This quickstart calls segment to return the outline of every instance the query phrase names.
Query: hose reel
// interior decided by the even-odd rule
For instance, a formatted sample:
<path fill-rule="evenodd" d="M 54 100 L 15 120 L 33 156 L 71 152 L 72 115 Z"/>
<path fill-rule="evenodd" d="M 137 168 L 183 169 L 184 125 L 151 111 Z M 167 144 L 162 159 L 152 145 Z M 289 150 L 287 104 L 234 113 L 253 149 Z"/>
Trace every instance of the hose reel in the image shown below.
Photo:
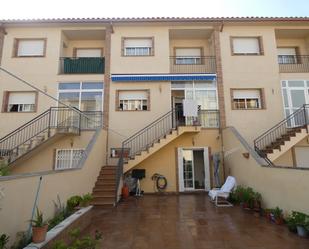
<path fill-rule="evenodd" d="M 151 178 L 154 182 L 154 187 L 158 192 L 162 192 L 166 189 L 167 185 L 167 180 L 164 176 L 157 173 L 155 173 Z"/>

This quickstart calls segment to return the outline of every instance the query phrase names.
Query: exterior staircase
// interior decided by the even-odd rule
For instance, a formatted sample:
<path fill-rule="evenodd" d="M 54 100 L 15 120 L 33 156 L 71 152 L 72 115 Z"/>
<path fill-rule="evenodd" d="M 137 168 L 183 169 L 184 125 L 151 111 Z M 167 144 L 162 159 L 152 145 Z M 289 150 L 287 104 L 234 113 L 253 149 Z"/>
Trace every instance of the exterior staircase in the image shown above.
<path fill-rule="evenodd" d="M 168 144 L 180 136 L 185 133 L 196 133 L 200 132 L 201 128 L 200 126 L 182 126 L 184 127 L 180 127 L 173 129 L 172 129 L 166 134 L 162 137 L 157 139 L 157 140 L 150 144 L 145 148 L 134 155 L 128 158 L 128 160 L 124 162 L 124 168 L 123 172 L 125 173 L 132 169 L 133 168 L 141 162 Z"/>
<path fill-rule="evenodd" d="M 79 135 L 81 127 L 80 128 L 81 113 L 77 110 L 64 107 L 52 107 L 4 137 L 0 139 L 0 155 L 1 159 L 6 161 L 9 166 L 33 151 L 41 145 L 58 135 Z"/>
<path fill-rule="evenodd" d="M 269 165 L 273 165 L 275 160 L 277 159 L 302 140 L 308 136 L 308 124 L 309 119 L 308 117 L 309 105 L 304 105 L 299 109 L 297 110 L 289 116 L 270 129 L 254 140 L 254 146 L 257 153 L 267 161 Z"/>
<path fill-rule="evenodd" d="M 116 198 L 116 166 L 103 166 L 98 177 L 94 187 L 93 190 L 93 198 L 92 205 L 96 206 L 97 207 L 105 207 L 107 208 L 115 206 Z"/>

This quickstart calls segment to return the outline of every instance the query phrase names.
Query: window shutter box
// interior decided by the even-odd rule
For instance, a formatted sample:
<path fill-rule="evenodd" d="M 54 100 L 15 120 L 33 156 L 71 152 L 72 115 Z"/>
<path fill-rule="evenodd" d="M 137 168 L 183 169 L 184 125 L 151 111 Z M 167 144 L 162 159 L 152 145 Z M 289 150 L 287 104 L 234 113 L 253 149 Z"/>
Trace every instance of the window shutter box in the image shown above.
<path fill-rule="evenodd" d="M 152 39 L 150 38 L 128 38 L 124 39 L 124 47 L 152 47 Z"/>
<path fill-rule="evenodd" d="M 134 100 L 143 99 L 147 100 L 148 98 L 148 92 L 146 91 L 120 91 L 119 94 L 119 99 L 122 100 Z"/>
<path fill-rule="evenodd" d="M 35 100 L 36 94 L 34 92 L 28 93 L 24 93 L 20 92 L 16 93 L 12 92 L 9 95 L 8 104 L 35 104 Z"/>
<path fill-rule="evenodd" d="M 176 48 L 176 56 L 179 57 L 183 56 L 186 57 L 201 57 L 201 49 L 199 48 Z"/>
<path fill-rule="evenodd" d="M 260 96 L 260 90 L 233 90 L 233 98 L 236 99 L 254 98 L 258 98 L 259 100 Z"/>

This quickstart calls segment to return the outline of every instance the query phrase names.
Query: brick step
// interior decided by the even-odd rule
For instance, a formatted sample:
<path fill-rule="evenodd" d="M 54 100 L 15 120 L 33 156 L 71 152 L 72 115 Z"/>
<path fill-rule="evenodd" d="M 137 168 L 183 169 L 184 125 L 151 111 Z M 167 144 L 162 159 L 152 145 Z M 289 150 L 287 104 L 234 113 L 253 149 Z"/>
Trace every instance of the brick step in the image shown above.
<path fill-rule="evenodd" d="M 273 153 L 273 150 L 271 149 L 264 149 L 260 151 L 264 153 L 266 154 Z"/>
<path fill-rule="evenodd" d="M 109 180 L 115 181 L 116 180 L 116 176 L 114 175 L 99 175 L 97 179 L 98 180 L 107 181 L 111 181 Z"/>
<path fill-rule="evenodd" d="M 97 180 L 97 183 L 110 183 L 115 184 L 116 182 L 116 180 L 114 179 L 104 179 L 104 180 L 100 178 L 100 175 Z"/>
<path fill-rule="evenodd" d="M 108 196 L 115 195 L 115 189 L 98 189 L 94 188 L 93 191 L 93 196 L 98 195 L 103 196 L 101 195 L 106 196 L 104 195 Z"/>
<path fill-rule="evenodd" d="M 100 201 L 105 202 L 113 203 L 115 200 L 115 196 L 94 196 L 93 200 L 91 201 L 97 202 L 102 202 Z"/>
<path fill-rule="evenodd" d="M 96 185 L 93 189 L 94 192 L 97 192 L 108 191 L 106 192 L 110 191 L 114 191 L 115 193 L 116 189 L 116 185 Z"/>
<path fill-rule="evenodd" d="M 104 207 L 102 208 L 106 207 L 110 208 L 114 207 L 114 200 L 113 202 L 107 201 L 94 201 L 94 199 L 91 203 L 91 205 L 95 206 L 96 207 Z"/>
<path fill-rule="evenodd" d="M 116 188 L 116 183 L 115 182 L 109 183 L 101 181 L 97 181 L 95 184 L 95 187 L 109 187 Z"/>

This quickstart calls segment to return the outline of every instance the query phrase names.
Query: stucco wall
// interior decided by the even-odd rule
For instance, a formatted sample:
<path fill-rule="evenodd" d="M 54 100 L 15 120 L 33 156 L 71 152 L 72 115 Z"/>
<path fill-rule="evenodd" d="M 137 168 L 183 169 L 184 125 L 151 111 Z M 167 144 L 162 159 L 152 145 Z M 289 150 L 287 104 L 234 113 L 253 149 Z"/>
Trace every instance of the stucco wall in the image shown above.
<path fill-rule="evenodd" d="M 151 193 L 155 192 L 154 187 L 154 183 L 151 179 L 152 175 L 156 173 L 161 174 L 167 178 L 168 183 L 167 187 L 166 192 L 178 192 L 178 165 L 177 148 L 186 147 L 210 147 L 211 154 L 221 151 L 221 141 L 218 129 L 204 129 L 199 133 L 195 135 L 190 134 L 186 133 L 182 135 L 164 147 L 136 166 L 137 169 L 146 169 L 146 177 L 141 182 L 141 188 L 147 193 Z M 213 176 L 213 164 L 211 160 L 210 175 Z M 211 182 L 213 182 L 213 178 L 211 176 Z M 223 173 L 222 168 L 220 173 Z"/>
<path fill-rule="evenodd" d="M 65 82 L 98 81 L 103 82 L 104 74 L 65 75 L 59 74 L 59 58 L 64 55 L 62 49 L 62 42 L 65 38 L 61 34 L 61 27 L 47 27 L 41 28 L 37 27 L 15 28 L 6 28 L 7 34 L 5 37 L 3 51 L 3 57 L 1 66 L 56 98 L 57 98 L 58 82 Z M 1 123 L 0 136 L 1 137 L 14 130 L 26 122 L 30 120 L 49 108 L 51 106 L 58 106 L 57 102 L 39 93 L 38 98 L 38 105 L 37 112 L 33 113 L 6 113 L 0 112 L 0 120 L 7 120 Z M 47 38 L 46 49 L 46 57 L 18 58 L 12 57 L 13 53 L 14 38 Z M 0 102 L 2 108 L 3 94 L 4 91 L 33 91 L 33 89 L 1 71 L 0 78 Z M 93 41 L 82 40 L 84 41 L 73 41 L 74 47 L 89 45 L 97 46 L 98 44 Z M 74 30 L 85 29 L 80 27 L 74 27 Z"/>
<path fill-rule="evenodd" d="M 228 128 L 223 131 L 223 138 L 225 158 L 226 175 L 231 175 L 235 177 L 238 185 L 250 186 L 256 191 L 261 193 L 263 200 L 263 207 L 270 208 L 278 206 L 287 212 L 294 210 L 309 213 L 309 201 L 308 197 L 309 185 L 308 179 L 309 175 L 309 170 L 304 170 L 287 168 L 271 167 L 263 167 L 254 159 L 252 155 L 247 159 L 241 154 L 250 151 L 252 152 L 253 149 L 248 150 L 240 141 L 231 128 Z"/>
<path fill-rule="evenodd" d="M 40 146 L 36 149 L 24 157 L 19 160 L 13 165 L 11 170 L 11 174 L 16 174 L 36 172 L 52 170 L 55 168 L 55 153 L 56 149 L 85 149 L 94 133 L 94 131 L 83 131 L 80 136 L 62 136 L 53 138 Z"/>
<path fill-rule="evenodd" d="M 43 174 L 43 177 L 39 194 L 38 203 L 39 209 L 43 211 L 44 217 L 45 219 L 53 217 L 54 211 L 54 205 L 53 201 L 57 201 L 57 196 L 59 195 L 61 201 L 65 202 L 70 196 L 78 194 L 84 194 L 92 191 L 97 177 L 101 168 L 105 162 L 105 154 L 101 151 L 105 151 L 106 139 L 106 132 L 102 129 L 93 148 L 89 154 L 84 166 L 80 169 L 64 171 L 56 173 Z M 11 238 L 10 240 L 13 241 L 17 232 L 20 231 L 26 231 L 28 227 L 31 214 L 39 181 L 40 174 L 32 176 L 9 177 L 9 179 L 0 176 L 0 190 L 3 192 L 4 196 L 0 201 L 0 233 L 7 233 Z"/>

